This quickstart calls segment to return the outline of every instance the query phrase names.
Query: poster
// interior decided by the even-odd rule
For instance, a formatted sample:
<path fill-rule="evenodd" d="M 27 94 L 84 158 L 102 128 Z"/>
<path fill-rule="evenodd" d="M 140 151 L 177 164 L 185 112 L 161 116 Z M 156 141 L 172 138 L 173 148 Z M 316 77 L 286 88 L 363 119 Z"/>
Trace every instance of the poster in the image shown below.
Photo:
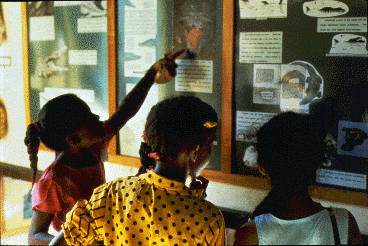
<path fill-rule="evenodd" d="M 217 2 L 212 0 L 204 0 L 200 1 L 194 0 L 184 0 L 180 1 L 174 1 L 174 17 L 175 15 L 173 26 L 173 50 L 176 51 L 183 49 L 188 50 L 184 59 L 208 60 L 212 60 L 215 58 L 216 44 L 216 39 L 217 19 L 216 12 Z"/>
<path fill-rule="evenodd" d="M 156 50 L 157 42 L 156 38 L 157 32 L 157 0 L 144 1 L 131 0 L 130 3 L 125 5 L 125 11 L 124 34 L 125 38 L 124 43 L 125 44 L 124 51 L 124 73 L 126 77 L 143 77 L 145 73 L 156 60 Z"/>

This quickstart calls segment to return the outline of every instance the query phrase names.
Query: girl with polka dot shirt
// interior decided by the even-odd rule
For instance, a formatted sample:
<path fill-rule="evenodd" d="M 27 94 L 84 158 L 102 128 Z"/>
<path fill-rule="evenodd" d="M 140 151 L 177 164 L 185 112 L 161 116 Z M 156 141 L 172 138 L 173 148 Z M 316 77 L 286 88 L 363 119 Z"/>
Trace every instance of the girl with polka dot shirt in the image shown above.
<path fill-rule="evenodd" d="M 149 150 L 147 154 L 157 162 L 154 169 L 138 176 L 116 179 L 95 189 L 93 194 L 89 201 L 83 200 L 78 201 L 72 210 L 67 216 L 67 220 L 63 227 L 64 235 L 59 234 L 53 243 L 60 243 L 63 239 L 70 245 L 90 245 L 98 242 L 104 245 L 204 245 L 225 245 L 226 240 L 224 219 L 219 209 L 211 203 L 203 199 L 204 190 L 199 187 L 190 189 L 184 184 L 189 175 L 195 179 L 209 162 L 212 144 L 216 137 L 217 114 L 211 106 L 192 96 L 181 96 L 164 100 L 153 107 L 148 115 L 145 128 L 144 144 L 140 146 Z"/>

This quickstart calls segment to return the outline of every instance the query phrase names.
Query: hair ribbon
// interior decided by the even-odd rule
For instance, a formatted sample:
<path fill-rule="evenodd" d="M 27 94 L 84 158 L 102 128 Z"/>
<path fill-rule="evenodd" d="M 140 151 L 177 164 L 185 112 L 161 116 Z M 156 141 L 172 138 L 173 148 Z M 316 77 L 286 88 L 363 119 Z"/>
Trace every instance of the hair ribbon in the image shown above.
<path fill-rule="evenodd" d="M 160 160 L 161 157 L 160 157 L 159 153 L 155 152 L 150 152 L 152 153 L 147 154 L 147 156 L 156 160 Z"/>
<path fill-rule="evenodd" d="M 217 126 L 217 122 L 214 122 L 208 121 L 204 123 L 203 126 L 207 128 L 212 128 L 216 126 Z"/>

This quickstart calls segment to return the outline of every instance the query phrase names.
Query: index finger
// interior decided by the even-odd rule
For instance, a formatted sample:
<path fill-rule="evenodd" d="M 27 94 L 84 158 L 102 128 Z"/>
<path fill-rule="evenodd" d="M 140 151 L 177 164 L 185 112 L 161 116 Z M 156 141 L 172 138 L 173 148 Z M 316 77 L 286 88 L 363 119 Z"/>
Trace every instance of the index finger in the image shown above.
<path fill-rule="evenodd" d="M 172 55 L 172 60 L 174 60 L 183 53 L 185 52 L 185 49 L 183 49 L 177 52 Z"/>

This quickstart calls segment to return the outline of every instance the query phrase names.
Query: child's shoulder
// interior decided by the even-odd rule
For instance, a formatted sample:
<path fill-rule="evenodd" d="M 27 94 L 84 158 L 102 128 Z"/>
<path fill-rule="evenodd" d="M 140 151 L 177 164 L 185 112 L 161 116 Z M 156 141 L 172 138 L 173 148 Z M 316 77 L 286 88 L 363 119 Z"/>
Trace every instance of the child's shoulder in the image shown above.
<path fill-rule="evenodd" d="M 141 178 L 137 176 L 128 176 L 126 177 L 120 177 L 112 180 L 103 185 L 105 186 L 105 189 L 127 189 L 131 188 L 132 189 L 137 186 L 141 186 L 145 184 L 146 184 L 146 180 Z"/>

